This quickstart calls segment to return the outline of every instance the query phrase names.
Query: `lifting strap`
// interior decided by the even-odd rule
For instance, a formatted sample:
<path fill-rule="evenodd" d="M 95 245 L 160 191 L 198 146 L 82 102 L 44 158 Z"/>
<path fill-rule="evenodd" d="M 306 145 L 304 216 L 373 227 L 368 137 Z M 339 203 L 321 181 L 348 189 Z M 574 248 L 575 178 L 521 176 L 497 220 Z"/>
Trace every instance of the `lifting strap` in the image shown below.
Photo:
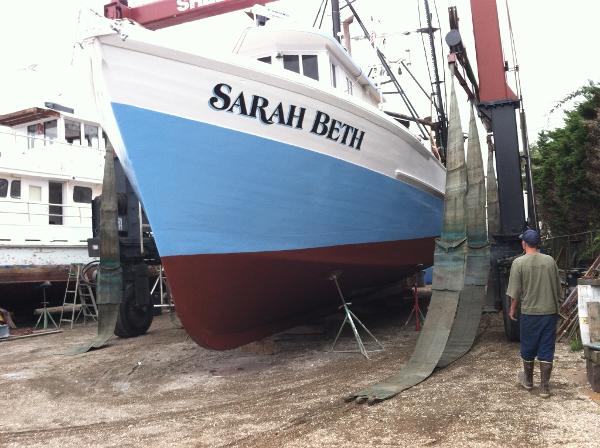
<path fill-rule="evenodd" d="M 84 353 L 94 348 L 102 348 L 114 334 L 123 293 L 122 280 L 122 269 L 120 263 L 117 204 L 114 162 L 114 154 L 110 143 L 106 150 L 100 217 L 100 258 L 97 288 L 98 328 L 97 337 L 88 343 L 73 347 L 65 353 L 69 355 L 74 355 Z"/>
<path fill-rule="evenodd" d="M 441 237 L 436 240 L 432 292 L 432 296 L 424 326 L 411 357 L 398 373 L 380 382 L 347 396 L 346 402 L 356 399 L 357 403 L 367 402 L 371 404 L 388 399 L 428 378 L 436 367 L 442 367 L 456 360 L 470 349 L 475 338 L 479 322 L 489 267 L 489 247 L 487 237 L 485 206 L 486 197 L 481 154 L 474 115 L 471 110 L 468 169 L 465 163 L 464 142 L 453 78 L 451 84 L 450 116 L 448 140 L 446 190 L 442 231 Z"/>

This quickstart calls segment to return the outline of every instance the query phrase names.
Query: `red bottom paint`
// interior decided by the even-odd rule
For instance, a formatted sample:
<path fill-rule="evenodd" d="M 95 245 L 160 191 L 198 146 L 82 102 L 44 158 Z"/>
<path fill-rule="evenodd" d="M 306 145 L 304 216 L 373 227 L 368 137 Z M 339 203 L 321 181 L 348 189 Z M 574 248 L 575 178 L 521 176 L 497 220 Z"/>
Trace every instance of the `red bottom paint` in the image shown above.
<path fill-rule="evenodd" d="M 353 291 L 364 288 L 389 285 L 415 272 L 418 265 L 430 266 L 433 262 L 434 237 L 405 241 L 361 244 L 298 250 L 250 253 L 173 256 L 162 258 L 180 319 L 190 336 L 201 346 L 218 350 L 231 349 L 259 339 L 297 324 L 307 317 L 330 312 L 340 304 L 335 284 L 328 278 L 334 270 L 341 270 L 340 284 L 345 295 L 350 296 Z"/>

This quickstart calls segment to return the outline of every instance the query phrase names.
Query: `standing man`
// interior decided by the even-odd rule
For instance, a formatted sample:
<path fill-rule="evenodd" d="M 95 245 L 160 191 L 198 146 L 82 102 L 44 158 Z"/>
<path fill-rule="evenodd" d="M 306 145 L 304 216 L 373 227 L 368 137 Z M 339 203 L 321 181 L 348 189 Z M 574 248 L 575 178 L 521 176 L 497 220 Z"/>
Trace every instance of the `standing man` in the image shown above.
<path fill-rule="evenodd" d="M 550 396 L 549 382 L 552 370 L 555 349 L 556 329 L 559 307 L 559 298 L 561 289 L 558 268 L 553 258 L 539 252 L 540 238 L 539 234 L 534 230 L 528 229 L 520 237 L 525 254 L 514 260 L 510 272 L 509 283 L 506 294 L 511 298 L 511 304 L 509 316 L 512 320 L 516 320 L 517 304 L 521 303 L 520 331 L 521 347 L 520 351 L 523 362 L 524 371 L 519 375 L 521 385 L 528 390 L 533 389 L 533 381 L 534 361 L 537 356 L 540 366 L 540 397 L 546 398 Z"/>

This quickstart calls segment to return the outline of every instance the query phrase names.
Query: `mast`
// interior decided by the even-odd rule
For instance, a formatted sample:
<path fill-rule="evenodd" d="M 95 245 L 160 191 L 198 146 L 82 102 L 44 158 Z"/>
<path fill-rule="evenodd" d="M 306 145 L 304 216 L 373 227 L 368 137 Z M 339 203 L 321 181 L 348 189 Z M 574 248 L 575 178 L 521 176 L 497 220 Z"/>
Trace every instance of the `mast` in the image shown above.
<path fill-rule="evenodd" d="M 340 14 L 339 0 L 331 0 L 332 13 L 333 29 L 333 34 L 335 39 L 341 43 L 339 35 L 341 31 Z"/>

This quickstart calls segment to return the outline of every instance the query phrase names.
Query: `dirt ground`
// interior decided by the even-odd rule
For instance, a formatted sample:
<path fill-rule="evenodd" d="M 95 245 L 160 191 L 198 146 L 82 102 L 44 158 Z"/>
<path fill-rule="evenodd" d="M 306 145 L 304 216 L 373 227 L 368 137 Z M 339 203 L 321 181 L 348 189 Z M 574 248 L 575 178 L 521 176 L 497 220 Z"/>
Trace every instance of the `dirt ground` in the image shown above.
<path fill-rule="evenodd" d="M 333 353 L 329 351 L 340 317 L 277 335 L 264 343 L 226 352 L 205 351 L 187 338 L 185 331 L 173 326 L 167 314 L 156 319 L 147 336 L 126 340 L 115 339 L 110 347 L 75 357 L 63 356 L 64 350 L 90 338 L 96 330 L 89 324 L 62 333 L 0 343 L 0 447 L 189 447 L 383 447 L 387 446 L 492 447 L 558 446 L 562 447 L 600 447 L 600 400 L 585 383 L 585 367 L 580 353 L 571 353 L 566 345 L 559 345 L 552 384 L 554 395 L 546 401 L 540 398 L 536 389 L 530 394 L 516 387 L 516 373 L 519 366 L 518 345 L 505 342 L 501 319 L 496 315 L 484 315 L 474 350 L 419 385 L 390 400 L 370 407 L 342 401 L 345 395 L 397 371 L 410 354 L 417 337 L 414 326 L 403 327 L 405 311 L 392 307 L 379 319 L 366 312 L 358 313 L 387 349 L 373 355 L 369 362 L 356 353 Z M 342 346 L 353 347 L 350 335 L 345 335 Z"/>

